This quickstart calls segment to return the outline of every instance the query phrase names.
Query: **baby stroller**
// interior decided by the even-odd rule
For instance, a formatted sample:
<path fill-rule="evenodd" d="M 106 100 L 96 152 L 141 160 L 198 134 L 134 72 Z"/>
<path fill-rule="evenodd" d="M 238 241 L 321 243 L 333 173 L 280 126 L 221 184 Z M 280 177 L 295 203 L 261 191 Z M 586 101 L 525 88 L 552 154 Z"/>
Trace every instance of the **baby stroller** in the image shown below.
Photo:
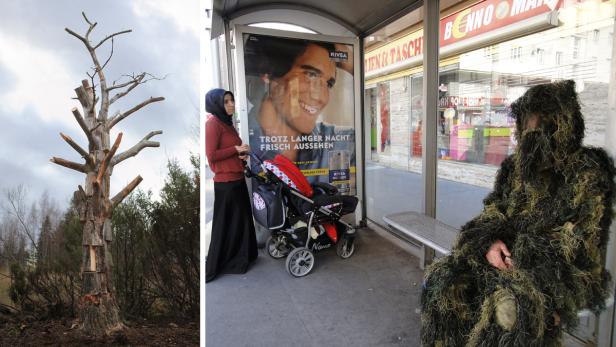
<path fill-rule="evenodd" d="M 279 154 L 272 160 L 261 161 L 254 153 L 249 153 L 253 161 L 252 166 L 259 169 L 253 171 L 249 165 L 245 165 L 246 176 L 252 179 L 253 214 L 256 221 L 272 232 L 266 243 L 266 247 L 270 256 L 277 259 L 286 258 L 286 268 L 288 273 L 296 277 L 302 277 L 310 273 L 314 266 L 314 253 L 335 246 L 339 257 L 346 259 L 354 254 L 355 227 L 339 219 L 344 215 L 354 212 L 358 202 L 357 197 L 340 195 L 335 186 L 325 183 L 317 183 L 310 185 L 306 178 L 290 160 Z"/>

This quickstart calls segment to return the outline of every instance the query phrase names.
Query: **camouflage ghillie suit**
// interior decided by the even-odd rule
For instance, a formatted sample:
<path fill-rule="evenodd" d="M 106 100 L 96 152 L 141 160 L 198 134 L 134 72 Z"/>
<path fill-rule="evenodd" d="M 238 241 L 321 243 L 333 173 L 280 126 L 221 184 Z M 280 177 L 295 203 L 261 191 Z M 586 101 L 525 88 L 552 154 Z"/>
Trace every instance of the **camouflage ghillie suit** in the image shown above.
<path fill-rule="evenodd" d="M 464 225 L 452 254 L 437 261 L 427 270 L 422 299 L 422 345 L 427 346 L 561 346 L 562 326 L 575 327 L 578 310 L 587 308 L 597 312 L 603 309 L 610 279 L 603 265 L 612 213 L 612 202 L 615 190 L 613 162 L 602 149 L 582 146 L 584 124 L 573 81 L 564 81 L 532 87 L 511 105 L 516 121 L 516 134 L 518 145 L 516 152 L 503 162 L 496 179 L 494 191 L 487 196 L 481 214 Z M 500 270 L 489 264 L 485 256 L 491 245 L 501 239 L 510 251 L 514 265 L 512 269 Z M 528 119 L 534 116 L 539 118 L 539 127 L 525 129 Z"/>

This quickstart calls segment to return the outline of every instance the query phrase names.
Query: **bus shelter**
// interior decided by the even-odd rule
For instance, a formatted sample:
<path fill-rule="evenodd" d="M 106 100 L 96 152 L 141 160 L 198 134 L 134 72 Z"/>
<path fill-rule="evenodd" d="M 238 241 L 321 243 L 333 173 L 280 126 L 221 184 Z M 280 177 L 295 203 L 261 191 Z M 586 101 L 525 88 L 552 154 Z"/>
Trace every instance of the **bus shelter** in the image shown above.
<path fill-rule="evenodd" d="M 409 141 L 420 143 L 411 146 L 412 155 L 420 157 L 421 185 L 418 212 L 437 218 L 437 162 L 444 156 L 453 156 L 454 150 L 443 151 L 438 144 L 442 118 L 448 119 L 449 103 L 466 102 L 469 114 L 483 102 L 479 98 L 442 98 L 448 87 L 439 76 L 439 62 L 462 51 L 524 36 L 560 25 L 555 7 L 562 6 L 560 1 L 529 2 L 512 0 L 500 2 L 530 13 L 524 20 L 491 30 L 479 30 L 477 36 L 445 45 L 439 31 L 447 31 L 454 36 L 461 24 L 457 20 L 475 12 L 484 14 L 476 23 L 487 25 L 487 6 L 498 1 L 414 0 L 377 2 L 365 0 L 310 1 L 213 0 L 212 23 L 210 31 L 212 46 L 211 58 L 215 66 L 214 83 L 235 92 L 240 132 L 243 139 L 249 139 L 252 148 L 264 153 L 271 151 L 289 154 L 311 181 L 325 181 L 336 185 L 340 190 L 357 196 L 360 202 L 353 221 L 361 226 L 368 222 L 367 203 L 371 196 L 367 191 L 366 168 L 367 157 L 376 145 L 368 114 L 373 106 L 368 99 L 368 86 L 405 70 L 421 69 L 423 75 L 417 87 L 420 91 L 418 100 L 411 100 L 419 109 L 420 127 Z M 379 49 L 366 49 L 366 43 L 405 16 L 416 16 L 416 23 L 421 23 L 422 36 L 401 36 Z M 587 340 L 599 346 L 607 346 L 613 343 L 616 330 L 613 305 L 599 317 L 592 321 L 584 334 Z M 286 109 L 289 116 L 284 125 L 268 123 L 266 116 L 272 109 Z M 298 66 L 291 66 L 294 49 L 313 52 L 309 60 Z M 303 135 L 290 135 L 286 132 L 264 134 L 260 128 L 292 127 Z M 612 274 L 616 273 L 613 240 L 607 255 L 607 266 Z M 318 47 L 327 47 L 328 59 L 335 61 L 335 68 L 318 65 L 324 50 Z M 616 121 L 608 116 L 606 132 L 616 139 Z M 616 90 L 610 82 L 609 103 L 616 108 Z M 279 77 L 297 69 L 297 77 L 281 83 Z M 504 98 L 487 98 L 496 108 Z M 604 143 L 613 156 L 614 140 Z M 265 95 L 274 101 L 268 104 L 261 102 Z M 448 16 L 443 14 L 442 8 L 453 8 Z M 444 20 L 450 18 L 453 25 L 447 26 Z M 446 109 L 440 118 L 439 107 Z M 544 52 L 537 48 L 537 57 Z M 488 134 L 500 135 L 489 129 Z"/>

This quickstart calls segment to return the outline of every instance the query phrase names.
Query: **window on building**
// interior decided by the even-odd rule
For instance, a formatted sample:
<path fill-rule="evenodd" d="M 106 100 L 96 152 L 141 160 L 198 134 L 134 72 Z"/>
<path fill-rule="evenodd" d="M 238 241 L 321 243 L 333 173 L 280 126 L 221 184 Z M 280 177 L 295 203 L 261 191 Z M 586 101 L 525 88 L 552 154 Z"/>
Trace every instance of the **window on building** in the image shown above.
<path fill-rule="evenodd" d="M 520 60 L 522 56 L 522 47 L 516 46 L 515 46 L 511 48 L 511 59 L 514 60 Z"/>
<path fill-rule="evenodd" d="M 536 60 L 538 64 L 543 64 L 544 60 L 544 54 L 545 50 L 540 48 L 537 48 L 536 51 L 535 56 L 536 54 Z"/>
<path fill-rule="evenodd" d="M 573 59 L 577 59 L 579 58 L 579 54 L 580 48 L 581 38 L 577 36 L 576 35 L 573 39 L 573 46 L 572 55 Z"/>
<path fill-rule="evenodd" d="M 484 58 L 493 62 L 498 61 L 499 57 L 498 51 L 499 47 L 498 45 L 493 45 L 487 47 L 483 49 L 484 54 Z"/>

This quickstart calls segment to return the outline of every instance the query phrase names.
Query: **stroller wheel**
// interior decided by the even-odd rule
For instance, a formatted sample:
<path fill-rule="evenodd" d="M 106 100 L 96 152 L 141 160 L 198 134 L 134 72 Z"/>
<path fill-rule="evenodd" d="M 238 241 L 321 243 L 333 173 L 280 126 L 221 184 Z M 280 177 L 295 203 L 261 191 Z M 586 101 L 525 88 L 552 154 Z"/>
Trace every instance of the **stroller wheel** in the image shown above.
<path fill-rule="evenodd" d="M 302 277 L 308 274 L 312 269 L 314 265 L 314 255 L 308 248 L 304 247 L 299 247 L 292 250 L 289 254 L 286 259 L 286 268 L 288 273 L 295 277 Z"/>
<path fill-rule="evenodd" d="M 288 246 L 281 241 L 279 237 L 274 238 L 270 236 L 266 242 L 266 246 L 268 253 L 272 258 L 279 259 L 283 258 L 289 254 L 289 250 Z"/>
<path fill-rule="evenodd" d="M 354 254 L 355 248 L 354 238 L 352 237 L 344 237 L 338 242 L 336 251 L 338 256 L 342 258 L 342 259 L 346 259 L 350 257 Z"/>

